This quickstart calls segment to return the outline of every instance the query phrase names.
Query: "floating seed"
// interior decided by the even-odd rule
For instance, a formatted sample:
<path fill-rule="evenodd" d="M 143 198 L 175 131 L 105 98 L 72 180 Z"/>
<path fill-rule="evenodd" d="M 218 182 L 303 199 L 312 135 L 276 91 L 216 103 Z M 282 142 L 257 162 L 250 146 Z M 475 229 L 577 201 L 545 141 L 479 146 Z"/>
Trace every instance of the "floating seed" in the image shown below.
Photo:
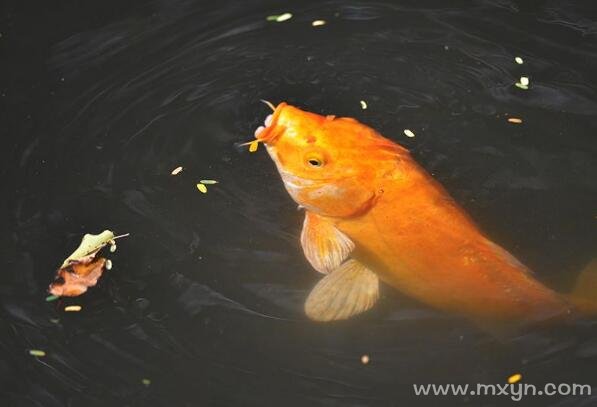
<path fill-rule="evenodd" d="M 32 350 L 29 350 L 29 354 L 33 356 L 39 357 L 43 357 L 47 355 L 46 354 L 43 350 L 34 349 L 30 349 Z"/>
<path fill-rule="evenodd" d="M 281 22 L 289 20 L 291 17 L 292 19 L 292 14 L 290 13 L 282 13 L 284 14 L 276 15 L 271 15 L 266 17 L 266 20 L 269 21 Z"/>
<path fill-rule="evenodd" d="M 367 109 L 368 106 L 367 103 L 363 100 L 360 101 L 361 107 L 363 110 Z"/>
<path fill-rule="evenodd" d="M 405 136 L 406 136 L 410 138 L 414 138 L 415 136 L 414 132 L 410 131 L 412 130 L 407 129 L 406 128 L 403 132 Z"/>
<path fill-rule="evenodd" d="M 81 311 L 82 307 L 79 305 L 69 305 L 64 308 L 64 311 L 69 312 L 77 312 Z"/>
<path fill-rule="evenodd" d="M 292 18 L 292 14 L 287 12 L 288 13 L 284 13 L 278 16 L 277 17 L 275 20 L 277 22 L 283 22 L 288 20 Z"/>
<path fill-rule="evenodd" d="M 176 175 L 182 172 L 184 167 L 180 166 L 178 167 L 173 170 L 172 169 L 171 175 Z"/>
<path fill-rule="evenodd" d="M 312 22 L 312 26 L 316 27 L 317 26 L 322 26 L 326 24 L 326 21 L 324 20 L 315 20 Z"/>
<path fill-rule="evenodd" d="M 249 152 L 251 152 L 252 153 L 257 151 L 258 147 L 258 145 L 259 141 L 257 139 L 249 144 Z"/>
<path fill-rule="evenodd" d="M 509 384 L 513 384 L 516 383 L 522 379 L 522 375 L 520 373 L 516 373 L 516 374 L 511 375 L 507 380 Z"/>
<path fill-rule="evenodd" d="M 196 184 L 197 189 L 201 192 L 203 193 L 207 193 L 207 189 L 206 185 L 202 184 L 203 183 L 200 183 Z"/>

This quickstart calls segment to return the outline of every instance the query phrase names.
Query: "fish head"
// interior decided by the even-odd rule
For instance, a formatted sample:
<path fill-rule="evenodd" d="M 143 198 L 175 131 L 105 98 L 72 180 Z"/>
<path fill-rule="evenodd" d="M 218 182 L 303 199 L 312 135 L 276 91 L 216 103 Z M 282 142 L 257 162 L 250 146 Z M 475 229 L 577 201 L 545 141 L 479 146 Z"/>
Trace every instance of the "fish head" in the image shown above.
<path fill-rule="evenodd" d="M 320 215 L 336 217 L 348 217 L 363 213 L 372 205 L 378 192 L 376 182 L 379 174 L 388 166 L 387 160 L 395 156 L 387 151 L 394 153 L 401 147 L 384 138 L 368 127 L 351 118 L 339 118 L 307 112 L 285 103 L 280 103 L 273 112 L 255 132 L 256 139 L 264 144 L 276 166 L 286 189 L 292 198 L 301 206 Z"/>

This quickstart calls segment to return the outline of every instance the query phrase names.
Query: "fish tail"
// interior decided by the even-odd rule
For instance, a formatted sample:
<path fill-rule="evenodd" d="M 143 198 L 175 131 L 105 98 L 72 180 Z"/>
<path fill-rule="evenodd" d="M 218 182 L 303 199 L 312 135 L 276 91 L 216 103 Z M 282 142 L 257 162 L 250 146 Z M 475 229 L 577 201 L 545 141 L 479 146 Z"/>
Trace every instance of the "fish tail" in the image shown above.
<path fill-rule="evenodd" d="M 597 316 L 597 258 L 593 258 L 581 271 L 573 289 L 568 295 L 569 299 L 583 315 L 592 316 Z"/>

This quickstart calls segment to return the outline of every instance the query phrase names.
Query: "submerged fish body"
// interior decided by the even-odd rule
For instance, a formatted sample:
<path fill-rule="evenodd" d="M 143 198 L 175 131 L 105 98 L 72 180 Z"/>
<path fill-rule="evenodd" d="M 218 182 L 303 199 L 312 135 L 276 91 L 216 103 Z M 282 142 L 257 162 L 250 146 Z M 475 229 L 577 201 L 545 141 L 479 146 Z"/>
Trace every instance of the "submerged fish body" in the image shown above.
<path fill-rule="evenodd" d="M 407 150 L 354 119 L 318 115 L 281 103 L 256 132 L 256 139 L 265 144 L 291 197 L 306 210 L 301 241 L 305 255 L 314 268 L 326 275 L 315 287 L 306 301 L 305 310 L 310 319 L 326 321 L 346 318 L 370 309 L 379 297 L 379 279 L 407 295 L 438 309 L 462 315 L 485 325 L 524 324 L 566 318 L 575 313 L 575 307 L 568 298 L 551 290 L 534 278 L 529 270 L 508 252 L 487 238 L 441 185 L 416 163 Z"/>

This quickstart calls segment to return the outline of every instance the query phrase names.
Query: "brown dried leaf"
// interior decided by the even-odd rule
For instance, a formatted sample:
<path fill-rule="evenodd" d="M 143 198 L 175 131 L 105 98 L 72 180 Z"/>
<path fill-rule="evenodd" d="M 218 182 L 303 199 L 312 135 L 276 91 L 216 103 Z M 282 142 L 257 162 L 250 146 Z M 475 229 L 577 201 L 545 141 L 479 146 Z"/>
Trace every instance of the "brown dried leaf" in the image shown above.
<path fill-rule="evenodd" d="M 58 270 L 56 278 L 49 288 L 49 292 L 54 295 L 73 297 L 78 296 L 86 292 L 88 288 L 96 285 L 105 268 L 106 259 L 101 257 L 87 263 L 78 263 L 67 266 Z"/>
<path fill-rule="evenodd" d="M 105 270 L 110 268 L 111 262 L 101 257 L 97 257 L 98 252 L 104 247 L 109 244 L 111 248 L 115 248 L 115 240 L 121 237 L 128 236 L 128 234 L 117 236 L 110 230 L 106 230 L 97 235 L 85 234 L 79 246 L 62 264 L 58 270 L 54 280 L 50 285 L 48 289 L 49 293 L 56 296 L 66 296 L 73 297 L 78 296 L 86 292 L 88 288 L 96 285 L 99 279 Z"/>

